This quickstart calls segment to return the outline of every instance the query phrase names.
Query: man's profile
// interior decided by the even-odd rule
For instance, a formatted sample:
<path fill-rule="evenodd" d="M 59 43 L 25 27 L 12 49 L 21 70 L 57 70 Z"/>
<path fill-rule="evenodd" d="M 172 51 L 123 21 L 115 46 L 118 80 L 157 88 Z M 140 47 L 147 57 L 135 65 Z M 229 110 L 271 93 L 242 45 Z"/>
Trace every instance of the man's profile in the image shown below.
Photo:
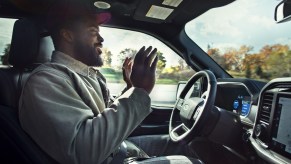
<path fill-rule="evenodd" d="M 54 7 L 48 17 L 48 29 L 51 34 L 55 47 L 52 57 L 52 61 L 36 68 L 28 79 L 23 89 L 19 104 L 20 113 L 19 114 L 20 122 L 23 128 L 42 149 L 58 162 L 63 163 L 100 163 L 114 151 L 128 136 L 133 130 L 150 112 L 150 99 L 148 95 L 151 91 L 154 85 L 155 79 L 155 71 L 157 62 L 156 49 L 142 47 L 138 53 L 137 53 L 132 66 L 134 70 L 128 74 L 129 68 L 124 71 L 127 75 L 125 78 L 129 86 L 127 91 L 112 103 L 109 102 L 107 89 L 105 86 L 105 79 L 95 67 L 102 66 L 101 51 L 103 39 L 99 33 L 100 18 L 88 8 L 82 5 L 82 0 L 81 3 L 73 3 L 67 4 L 61 3 Z"/>
<path fill-rule="evenodd" d="M 122 158 L 113 158 L 113 163 L 115 159 L 120 163 L 127 157 L 149 158 L 151 156 L 182 155 L 195 156 L 189 149 L 188 144 L 172 143 L 168 135 L 142 136 L 127 138 L 131 133 L 151 112 L 151 101 L 149 95 L 155 85 L 155 74 L 158 58 L 156 54 L 157 49 L 142 47 L 136 54 L 134 59 L 126 58 L 123 65 L 123 77 L 127 86 L 119 97 L 113 101 L 110 100 L 109 92 L 106 86 L 106 80 L 96 68 L 103 65 L 101 48 L 104 40 L 99 33 L 99 25 L 108 19 L 108 15 L 99 13 L 83 1 L 71 1 L 67 3 L 58 1 L 50 10 L 47 17 L 47 28 L 52 38 L 55 48 L 50 62 L 40 65 L 31 74 L 24 85 L 19 103 L 19 117 L 20 123 L 25 132 L 39 145 L 42 150 L 59 163 L 82 163 L 86 164 L 93 163 L 111 162 L 111 158 L 124 140 L 127 145 L 126 157 Z M 182 156 L 182 160 L 190 162 L 188 158 Z M 179 157 L 173 161 L 179 163 Z"/>

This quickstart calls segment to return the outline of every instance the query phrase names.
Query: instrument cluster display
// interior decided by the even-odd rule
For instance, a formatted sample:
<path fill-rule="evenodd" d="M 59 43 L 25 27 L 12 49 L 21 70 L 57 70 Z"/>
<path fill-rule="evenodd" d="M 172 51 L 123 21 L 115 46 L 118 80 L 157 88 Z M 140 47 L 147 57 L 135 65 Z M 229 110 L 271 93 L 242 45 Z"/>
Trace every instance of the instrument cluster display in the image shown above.
<path fill-rule="evenodd" d="M 235 84 L 231 83 L 226 83 L 224 84 L 219 84 L 217 87 L 217 92 L 215 104 L 218 107 L 222 108 L 226 110 L 231 111 L 238 114 L 242 116 L 247 116 L 249 112 L 251 107 L 251 103 L 252 97 L 244 85 Z"/>
<path fill-rule="evenodd" d="M 237 100 L 236 98 L 233 102 L 233 112 L 237 113 L 243 116 L 249 115 L 248 114 L 250 109 L 251 101 L 251 97 L 249 96 L 238 95 Z"/>

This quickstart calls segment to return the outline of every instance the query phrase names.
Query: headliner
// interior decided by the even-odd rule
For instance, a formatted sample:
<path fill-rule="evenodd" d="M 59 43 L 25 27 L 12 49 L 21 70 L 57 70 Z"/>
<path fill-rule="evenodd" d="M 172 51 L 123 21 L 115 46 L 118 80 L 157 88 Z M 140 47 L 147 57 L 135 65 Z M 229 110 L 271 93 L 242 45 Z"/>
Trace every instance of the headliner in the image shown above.
<path fill-rule="evenodd" d="M 162 4 L 164 0 L 105 0 L 112 6 L 109 10 L 112 15 L 112 19 L 104 25 L 107 26 L 139 30 L 137 31 L 142 31 L 156 35 L 165 40 L 172 38 L 178 34 L 184 27 L 187 22 L 197 17 L 212 8 L 223 6 L 229 4 L 235 0 L 183 0 L 178 7 L 168 7 L 174 9 L 170 16 L 164 20 L 159 19 L 151 18 L 145 16 L 151 5 L 163 6 Z M 38 17 L 43 18 L 49 7 L 55 2 L 61 0 L 0 0 L 0 17 L 16 18 L 31 17 Z M 88 2 L 93 4 L 97 0 L 87 0 Z"/>

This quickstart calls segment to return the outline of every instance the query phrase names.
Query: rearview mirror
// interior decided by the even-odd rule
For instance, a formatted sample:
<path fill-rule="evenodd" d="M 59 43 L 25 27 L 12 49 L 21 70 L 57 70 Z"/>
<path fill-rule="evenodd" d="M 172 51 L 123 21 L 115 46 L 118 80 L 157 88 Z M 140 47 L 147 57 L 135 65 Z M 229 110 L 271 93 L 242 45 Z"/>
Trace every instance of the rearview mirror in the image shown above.
<path fill-rule="evenodd" d="M 284 0 L 278 4 L 275 9 L 275 17 L 274 17 L 276 22 L 279 23 L 286 22 L 291 20 L 291 0 Z"/>

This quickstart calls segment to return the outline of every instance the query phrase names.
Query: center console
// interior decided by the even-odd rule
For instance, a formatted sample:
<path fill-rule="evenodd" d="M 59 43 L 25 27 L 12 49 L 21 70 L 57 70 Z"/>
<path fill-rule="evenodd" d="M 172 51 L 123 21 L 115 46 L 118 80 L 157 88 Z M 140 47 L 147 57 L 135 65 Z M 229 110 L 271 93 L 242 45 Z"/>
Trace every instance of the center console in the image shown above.
<path fill-rule="evenodd" d="M 271 81 L 264 87 L 260 94 L 258 110 L 254 127 L 250 140 L 253 146 L 257 152 L 262 158 L 271 163 L 291 163 L 291 78 L 280 78 Z"/>

